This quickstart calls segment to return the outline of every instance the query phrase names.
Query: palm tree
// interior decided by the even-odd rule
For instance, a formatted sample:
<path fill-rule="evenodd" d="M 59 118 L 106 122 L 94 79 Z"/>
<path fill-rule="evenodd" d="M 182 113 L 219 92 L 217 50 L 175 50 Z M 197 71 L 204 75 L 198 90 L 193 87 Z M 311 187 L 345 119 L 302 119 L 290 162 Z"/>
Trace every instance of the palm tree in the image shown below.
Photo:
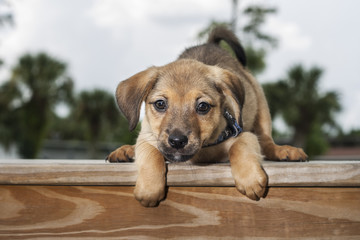
<path fill-rule="evenodd" d="M 229 27 L 234 33 L 238 33 L 242 44 L 245 50 L 247 61 L 247 68 L 255 75 L 259 74 L 264 71 L 266 66 L 265 59 L 267 53 L 271 48 L 275 48 L 278 42 L 276 38 L 263 31 L 262 27 L 264 24 L 268 16 L 277 12 L 276 8 L 259 5 L 249 5 L 241 12 L 242 18 L 247 20 L 243 21 L 239 29 L 237 28 L 238 0 L 232 0 L 232 15 L 230 21 L 216 21 L 212 20 L 209 25 L 199 32 L 197 38 L 200 40 L 204 40 L 215 26 L 222 26 Z M 234 55 L 230 47 L 224 42 L 220 42 L 221 46 L 222 47 Z"/>
<path fill-rule="evenodd" d="M 77 119 L 84 121 L 87 126 L 88 132 L 88 137 L 91 142 L 96 142 L 100 138 L 101 130 L 104 123 L 112 125 L 115 123 L 117 117 L 114 113 L 116 110 L 115 102 L 114 101 L 114 97 L 107 92 L 99 89 L 96 89 L 92 91 L 84 91 L 80 93 L 76 100 L 75 108 L 75 112 L 77 116 Z"/>
<path fill-rule="evenodd" d="M 6 99 L 1 101 L 6 108 L 1 124 L 4 128 L 5 123 L 11 120 L 13 125 L 11 128 L 5 127 L 11 133 L 8 133 L 8 142 L 15 142 L 18 147 L 19 154 L 25 158 L 35 158 L 41 148 L 43 140 L 46 134 L 51 117 L 55 107 L 59 102 L 67 102 L 71 101 L 73 84 L 72 79 L 66 74 L 66 64 L 43 53 L 35 55 L 27 54 L 21 57 L 17 65 L 13 68 L 11 79 L 2 86 L 1 90 L 8 93 Z"/>
<path fill-rule="evenodd" d="M 128 131 L 128 125 L 127 121 L 120 113 L 115 100 L 114 95 L 104 90 L 98 89 L 92 90 L 84 90 L 75 95 L 74 103 L 71 106 L 69 115 L 65 117 L 54 116 L 54 120 L 47 137 L 59 139 L 67 141 L 86 141 L 88 144 L 88 158 L 105 158 L 105 156 L 100 154 L 99 143 L 116 143 L 117 145 L 128 144 L 134 144 L 137 136 L 136 131 L 132 132 Z"/>
<path fill-rule="evenodd" d="M 301 65 L 299 64 L 292 67 L 288 72 L 286 78 L 274 83 L 263 84 L 263 87 L 269 103 L 271 113 L 273 118 L 280 113 L 286 124 L 294 129 L 293 144 L 299 147 L 304 147 L 309 155 L 321 154 L 324 149 L 325 140 L 323 127 L 327 125 L 332 127 L 336 127 L 334 116 L 335 113 L 341 110 L 338 93 L 333 91 L 322 93 L 319 92 L 319 83 L 323 70 L 317 67 L 313 67 L 307 70 Z"/>
<path fill-rule="evenodd" d="M 13 100 L 21 98 L 21 93 L 18 87 L 13 82 L 9 81 L 4 83 L 4 84 L 0 86 L 0 141 L 6 149 L 10 149 L 9 148 L 13 142 L 14 131 L 17 129 L 17 111 L 14 111 L 14 108 L 16 108 L 17 103 Z"/>
<path fill-rule="evenodd" d="M 115 102 L 114 96 L 106 91 L 98 89 L 90 91 L 82 91 L 78 96 L 72 113 L 78 121 L 83 123 L 85 128 L 86 133 L 85 138 L 90 142 L 89 149 L 90 157 L 93 158 L 99 157 L 97 154 L 99 141 L 112 141 L 117 140 L 123 143 L 128 142 L 133 142 L 135 135 L 126 130 L 127 126 L 126 120 L 120 114 Z M 121 134 L 120 139 L 118 134 Z"/>

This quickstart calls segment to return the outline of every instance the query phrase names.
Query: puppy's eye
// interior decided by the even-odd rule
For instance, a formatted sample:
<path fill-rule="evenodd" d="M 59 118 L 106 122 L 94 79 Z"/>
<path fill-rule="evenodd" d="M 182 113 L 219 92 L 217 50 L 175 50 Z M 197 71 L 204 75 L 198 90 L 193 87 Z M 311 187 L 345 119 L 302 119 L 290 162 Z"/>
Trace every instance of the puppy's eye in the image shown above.
<path fill-rule="evenodd" d="M 167 104 L 165 100 L 158 100 L 154 103 L 153 103 L 155 110 L 157 110 L 159 112 L 165 112 L 167 108 Z"/>
<path fill-rule="evenodd" d="M 205 102 L 202 102 L 198 104 L 196 108 L 196 112 L 199 114 L 203 115 L 207 114 L 210 110 L 211 108 L 210 104 L 209 104 Z"/>

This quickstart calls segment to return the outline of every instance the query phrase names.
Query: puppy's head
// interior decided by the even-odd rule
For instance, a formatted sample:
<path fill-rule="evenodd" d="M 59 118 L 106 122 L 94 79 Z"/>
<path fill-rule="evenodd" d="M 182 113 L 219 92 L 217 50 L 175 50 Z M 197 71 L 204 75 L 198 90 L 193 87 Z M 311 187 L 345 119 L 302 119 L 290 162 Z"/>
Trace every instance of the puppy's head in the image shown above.
<path fill-rule="evenodd" d="M 144 134 L 148 134 L 149 143 L 158 148 L 165 158 L 171 161 L 185 161 L 190 159 L 198 153 L 202 146 L 214 142 L 226 127 L 227 122 L 223 115 L 226 110 L 230 112 L 241 125 L 241 111 L 244 100 L 244 91 L 242 85 L 237 76 L 230 72 L 218 67 L 206 65 L 194 60 L 179 60 L 162 67 L 152 67 L 135 75 L 119 84 L 116 92 L 118 105 L 129 122 L 129 128 L 133 131 L 139 120 L 141 103 L 145 100 L 145 119 L 147 128 Z"/>

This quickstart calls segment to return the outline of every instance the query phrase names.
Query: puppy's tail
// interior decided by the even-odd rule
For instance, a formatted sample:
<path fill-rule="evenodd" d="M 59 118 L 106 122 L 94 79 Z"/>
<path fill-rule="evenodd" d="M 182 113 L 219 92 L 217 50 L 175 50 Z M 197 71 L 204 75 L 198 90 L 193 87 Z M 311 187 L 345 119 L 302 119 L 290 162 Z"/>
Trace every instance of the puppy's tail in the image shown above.
<path fill-rule="evenodd" d="M 233 32 L 222 26 L 218 26 L 213 29 L 208 38 L 208 43 L 216 44 L 219 45 L 221 40 L 225 41 L 231 48 L 234 52 L 239 62 L 244 66 L 248 65 L 247 64 L 245 52 L 239 41 Z"/>

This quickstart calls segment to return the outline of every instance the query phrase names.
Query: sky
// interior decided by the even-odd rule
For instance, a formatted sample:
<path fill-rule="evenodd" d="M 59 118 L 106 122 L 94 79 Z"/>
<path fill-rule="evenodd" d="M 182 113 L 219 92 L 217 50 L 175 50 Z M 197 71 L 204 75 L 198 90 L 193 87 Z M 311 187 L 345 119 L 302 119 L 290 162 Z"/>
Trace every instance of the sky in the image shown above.
<path fill-rule="evenodd" d="M 0 70 L 0 84 L 9 78 L 10 71 L 22 54 L 44 52 L 67 63 L 69 72 L 74 80 L 76 91 L 100 88 L 113 92 L 119 82 L 148 67 L 164 65 L 175 60 L 185 48 L 200 43 L 196 38 L 197 33 L 209 24 L 210 20 L 227 21 L 231 18 L 231 0 L 75 0 L 7 0 L 11 7 L 0 9 L 6 12 L 9 8 L 14 14 L 15 26 L 0 29 L 0 57 L 5 63 Z M 360 128 L 360 32 L 358 26 L 360 22 L 360 1 L 354 0 L 251 0 L 239 0 L 241 10 L 251 2 L 263 3 L 278 8 L 277 14 L 269 18 L 264 28 L 266 32 L 277 37 L 280 45 L 268 54 L 266 71 L 257 77 L 260 83 L 275 81 L 286 76 L 287 69 L 300 62 L 307 68 L 318 66 L 324 69 L 319 91 L 337 91 L 340 95 L 340 99 L 343 109 L 337 116 L 337 121 L 345 131 L 355 128 Z M 241 25 L 241 14 L 238 19 Z"/>

